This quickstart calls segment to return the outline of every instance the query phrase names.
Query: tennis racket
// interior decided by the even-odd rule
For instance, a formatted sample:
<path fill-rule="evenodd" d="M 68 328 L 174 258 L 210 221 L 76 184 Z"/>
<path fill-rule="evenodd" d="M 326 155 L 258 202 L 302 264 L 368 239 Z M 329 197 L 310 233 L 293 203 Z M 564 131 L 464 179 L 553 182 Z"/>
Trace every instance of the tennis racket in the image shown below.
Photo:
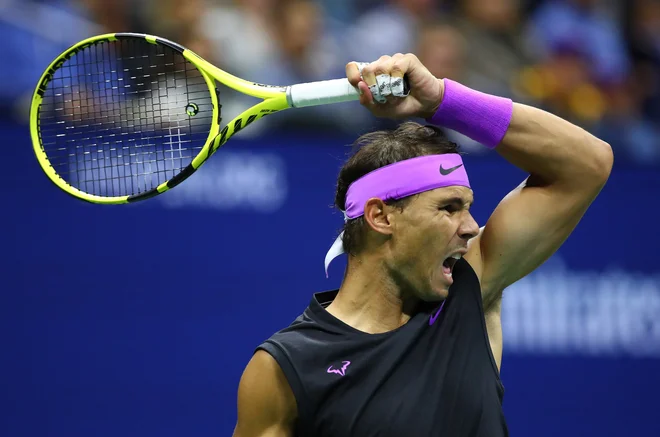
<path fill-rule="evenodd" d="M 358 100 L 359 94 L 346 78 L 284 86 L 271 86 L 250 82 L 234 76 L 213 65 L 189 50 L 169 40 L 149 35 L 132 33 L 115 33 L 96 36 L 75 44 L 54 60 L 42 75 L 34 92 L 30 115 L 30 128 L 34 151 L 43 170 L 50 180 L 67 193 L 85 201 L 102 204 L 122 204 L 148 199 L 172 189 L 190 176 L 235 134 L 265 116 L 289 108 L 299 108 Z M 222 126 L 220 92 L 216 86 L 218 82 L 239 92 L 262 100 Z"/>

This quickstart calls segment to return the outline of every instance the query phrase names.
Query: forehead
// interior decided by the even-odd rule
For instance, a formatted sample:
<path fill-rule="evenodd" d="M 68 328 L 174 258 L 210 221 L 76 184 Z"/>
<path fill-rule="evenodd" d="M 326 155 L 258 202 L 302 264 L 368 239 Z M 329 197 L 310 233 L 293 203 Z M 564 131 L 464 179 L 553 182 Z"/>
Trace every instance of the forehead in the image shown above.
<path fill-rule="evenodd" d="M 462 186 L 451 186 L 438 188 L 421 193 L 420 198 L 430 201 L 437 202 L 445 201 L 451 199 L 460 199 L 463 203 L 472 204 L 474 201 L 474 195 L 472 189 Z"/>

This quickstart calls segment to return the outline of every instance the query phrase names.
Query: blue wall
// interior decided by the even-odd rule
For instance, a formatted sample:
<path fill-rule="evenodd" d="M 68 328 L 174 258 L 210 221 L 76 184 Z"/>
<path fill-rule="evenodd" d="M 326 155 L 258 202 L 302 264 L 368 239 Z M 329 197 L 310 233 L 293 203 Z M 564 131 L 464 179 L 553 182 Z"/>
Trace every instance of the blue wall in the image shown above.
<path fill-rule="evenodd" d="M 329 280 L 323 274 L 323 258 L 343 220 L 332 208 L 335 179 L 349 140 L 276 137 L 258 140 L 233 140 L 194 176 L 171 192 L 141 204 L 117 207 L 88 205 L 59 192 L 43 175 L 32 154 L 26 127 L 6 122 L 0 126 L 2 132 L 0 186 L 2 201 L 0 305 L 0 436 L 230 436 L 235 422 L 235 398 L 238 379 L 255 346 L 294 318 L 306 307 L 312 292 L 339 286 L 344 260 L 332 265 Z M 657 189 L 660 185 L 660 171 L 617 162 L 608 185 L 564 247 L 544 267 L 506 292 L 504 309 L 505 350 L 502 377 L 506 387 L 505 406 L 512 435 L 546 437 L 660 435 L 660 422 L 656 420 L 660 379 L 660 283 Z M 499 199 L 525 177 L 494 154 L 465 158 L 476 195 L 475 216 L 483 224 Z"/>

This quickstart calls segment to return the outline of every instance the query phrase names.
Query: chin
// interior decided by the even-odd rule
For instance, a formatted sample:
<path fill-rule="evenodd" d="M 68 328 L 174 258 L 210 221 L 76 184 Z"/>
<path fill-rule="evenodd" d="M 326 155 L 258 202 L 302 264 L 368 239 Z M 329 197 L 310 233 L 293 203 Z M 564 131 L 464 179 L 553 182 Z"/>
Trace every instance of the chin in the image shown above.
<path fill-rule="evenodd" d="M 429 290 L 421 299 L 427 302 L 434 302 L 441 301 L 447 298 L 449 293 L 448 287 L 443 286 L 437 287 L 439 286 L 432 286 Z"/>
<path fill-rule="evenodd" d="M 434 278 L 429 285 L 429 292 L 427 293 L 428 301 L 438 301 L 446 299 L 448 297 L 450 288 L 454 281 L 448 281 L 442 273 L 438 274 L 436 273 Z"/>
<path fill-rule="evenodd" d="M 439 290 L 438 290 L 434 293 L 438 298 L 438 300 L 443 300 L 447 298 L 449 294 L 449 292 L 448 288 L 443 288 Z"/>

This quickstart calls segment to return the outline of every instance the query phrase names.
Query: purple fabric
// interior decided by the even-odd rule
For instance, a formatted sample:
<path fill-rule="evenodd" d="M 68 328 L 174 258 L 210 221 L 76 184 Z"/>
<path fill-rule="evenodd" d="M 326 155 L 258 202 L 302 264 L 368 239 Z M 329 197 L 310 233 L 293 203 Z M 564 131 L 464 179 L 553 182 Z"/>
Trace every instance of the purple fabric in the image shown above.
<path fill-rule="evenodd" d="M 352 219 L 363 215 L 365 203 L 371 198 L 379 198 L 383 200 L 395 200 L 441 187 L 452 186 L 461 186 L 470 187 L 468 177 L 461 156 L 457 154 L 442 154 L 422 156 L 398 162 L 375 170 L 358 179 L 349 186 L 346 198 L 346 217 Z"/>
<path fill-rule="evenodd" d="M 492 149 L 500 143 L 508 128 L 512 117 L 513 103 L 511 99 L 486 94 L 472 89 L 449 79 L 444 79 L 444 94 L 443 99 L 436 113 L 427 121 L 433 124 L 446 127 L 462 134 Z"/>

